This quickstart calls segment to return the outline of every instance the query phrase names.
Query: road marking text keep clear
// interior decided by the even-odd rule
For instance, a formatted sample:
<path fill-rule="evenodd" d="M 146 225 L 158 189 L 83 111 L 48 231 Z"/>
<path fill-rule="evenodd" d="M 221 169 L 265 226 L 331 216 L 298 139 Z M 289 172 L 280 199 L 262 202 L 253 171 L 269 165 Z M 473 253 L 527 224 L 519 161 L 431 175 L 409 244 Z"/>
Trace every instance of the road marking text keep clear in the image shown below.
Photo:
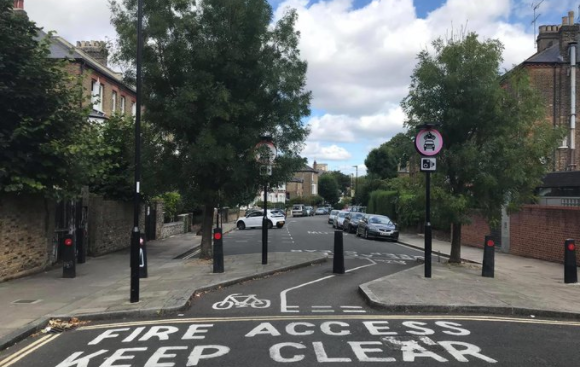
<path fill-rule="evenodd" d="M 429 360 L 440 362 L 458 361 L 465 362 L 478 360 L 490 363 L 498 363 L 495 359 L 483 354 L 478 346 L 461 340 L 437 340 L 441 338 L 461 339 L 472 333 L 459 323 L 447 321 L 404 321 L 397 323 L 371 321 L 337 321 L 311 322 L 307 321 L 285 322 L 261 322 L 248 328 L 241 341 L 252 340 L 258 363 L 262 355 L 268 360 L 280 363 L 294 363 L 298 365 L 304 360 L 315 360 L 320 363 L 394 362 L 398 361 L 409 362 Z M 144 326 L 107 329 L 87 344 L 88 351 L 76 351 L 55 367 L 91 367 L 136 366 L 155 367 L 181 365 L 190 366 L 213 365 L 212 360 L 223 358 L 235 359 L 236 350 L 227 345 L 203 342 L 207 337 L 224 341 L 223 336 L 227 331 L 212 323 L 198 323 L 180 328 L 176 326 Z M 103 344 L 111 345 L 111 341 L 115 344 L 132 343 L 138 345 L 114 350 L 98 349 Z M 139 343 L 163 341 L 164 346 L 150 348 Z M 261 354 L 259 344 L 262 339 L 269 345 L 267 353 Z M 127 364 L 137 357 L 141 360 L 148 359 L 144 364 Z M 352 330 L 366 330 L 362 335 L 353 335 Z M 167 346 L 167 341 L 176 341 L 175 346 Z M 337 349 L 337 343 L 344 344 Z"/>

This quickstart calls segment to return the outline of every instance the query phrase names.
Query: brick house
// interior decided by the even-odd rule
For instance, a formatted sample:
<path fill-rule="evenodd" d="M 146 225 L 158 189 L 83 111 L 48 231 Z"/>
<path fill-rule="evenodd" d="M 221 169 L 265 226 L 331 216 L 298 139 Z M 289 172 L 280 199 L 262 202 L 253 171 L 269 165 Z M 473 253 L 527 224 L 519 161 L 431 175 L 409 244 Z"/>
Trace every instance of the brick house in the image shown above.
<path fill-rule="evenodd" d="M 527 71 L 531 84 L 540 94 L 545 106 L 545 115 L 544 122 L 556 127 L 564 127 L 567 133 L 561 144 L 553 151 L 552 162 L 538 190 L 539 205 L 526 205 L 517 213 L 509 215 L 504 211 L 499 228 L 493 229 L 478 215 L 472 216 L 472 224 L 464 227 L 462 231 L 462 244 L 481 247 L 485 235 L 492 234 L 498 237 L 496 242 L 502 251 L 517 255 L 557 262 L 563 262 L 564 239 L 573 238 L 579 245 L 580 238 L 579 199 L 580 195 L 579 114 L 579 24 L 574 21 L 574 12 L 570 11 L 567 16 L 563 17 L 561 25 L 543 25 L 539 27 L 539 34 L 537 38 L 537 52 L 516 67 Z M 577 250 L 577 264 L 579 264 L 579 251 Z"/>

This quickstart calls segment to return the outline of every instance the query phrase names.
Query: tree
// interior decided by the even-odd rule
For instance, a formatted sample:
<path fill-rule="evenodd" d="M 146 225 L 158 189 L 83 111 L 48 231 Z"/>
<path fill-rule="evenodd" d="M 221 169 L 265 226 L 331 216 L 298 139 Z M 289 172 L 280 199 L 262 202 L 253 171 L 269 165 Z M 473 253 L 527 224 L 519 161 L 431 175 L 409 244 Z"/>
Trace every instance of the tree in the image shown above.
<path fill-rule="evenodd" d="M 350 176 L 339 171 L 329 171 L 331 172 L 326 172 L 322 174 L 325 175 L 330 175 L 334 177 L 338 185 L 339 190 L 343 193 L 348 193 L 348 190 L 352 185 L 353 184 Z"/>
<path fill-rule="evenodd" d="M 194 197 L 204 204 L 206 216 L 202 228 L 201 258 L 211 258 L 211 232 L 213 208 L 219 205 L 250 202 L 265 182 L 274 185 L 285 182 L 305 163 L 298 153 L 309 131 L 301 123 L 301 118 L 309 114 L 310 92 L 305 90 L 307 64 L 300 59 L 298 47 L 299 33 L 293 29 L 298 15 L 290 9 L 276 24 L 271 25 L 272 9 L 266 0 L 169 0 L 165 1 L 145 0 L 144 11 L 143 92 L 144 118 L 164 130 L 175 146 L 174 155 L 177 162 L 174 181 L 178 183 L 180 193 L 190 201 Z M 134 65 L 136 50 L 136 2 L 132 0 L 121 0 L 122 6 L 117 2 L 112 3 L 112 21 L 118 33 L 119 50 L 116 56 L 118 60 Z M 270 135 L 279 152 L 271 178 L 258 176 L 259 167 L 255 160 L 254 147 L 265 133 Z M 134 78 L 134 73 L 129 71 L 127 78 Z"/>
<path fill-rule="evenodd" d="M 108 147 L 95 144 L 99 134 L 97 126 L 88 121 L 88 111 L 81 107 L 83 100 L 80 79 L 69 75 L 65 70 L 66 62 L 48 58 L 51 34 L 38 41 L 39 28 L 23 12 L 12 10 L 13 0 L 0 0 L 0 119 L 0 192 L 37 193 L 52 197 L 68 197 L 80 194 L 80 187 L 98 176 L 106 169 L 98 158 L 109 151 Z"/>
<path fill-rule="evenodd" d="M 380 178 L 385 179 L 397 177 L 397 167 L 398 161 L 390 148 L 385 145 L 381 145 L 381 146 L 370 151 L 364 162 L 367 168 L 368 173 L 376 176 Z"/>
<path fill-rule="evenodd" d="M 545 171 L 545 164 L 550 161 L 550 153 L 557 143 L 560 133 L 541 121 L 543 106 L 540 99 L 530 87 L 527 76 L 517 69 L 501 78 L 499 71 L 503 46 L 498 40 L 479 41 L 477 34 L 471 33 L 462 39 L 438 40 L 433 43 L 435 55 L 423 50 L 418 56 L 419 61 L 413 72 L 409 94 L 402 102 L 402 106 L 407 115 L 406 125 L 412 129 L 426 122 L 439 122 L 445 146 L 438 159 L 438 170 L 433 176 L 433 203 L 439 216 L 447 218 L 453 224 L 451 262 L 460 262 L 461 230 L 463 224 L 467 223 L 469 210 L 478 209 L 493 224 L 499 222 L 502 205 L 507 205 L 510 211 L 533 198 L 533 190 L 539 183 Z"/>
<path fill-rule="evenodd" d="M 319 179 L 319 194 L 324 198 L 326 202 L 333 204 L 337 203 L 339 200 L 339 187 L 336 180 L 334 176 L 327 174 L 323 174 Z"/>
<path fill-rule="evenodd" d="M 398 167 L 402 168 L 406 167 L 410 158 L 415 152 L 413 145 L 413 141 L 409 136 L 409 134 L 398 133 L 387 142 L 382 144 L 381 146 L 372 150 L 365 159 L 365 163 L 368 173 L 382 179 L 389 179 L 397 177 L 398 173 Z"/>

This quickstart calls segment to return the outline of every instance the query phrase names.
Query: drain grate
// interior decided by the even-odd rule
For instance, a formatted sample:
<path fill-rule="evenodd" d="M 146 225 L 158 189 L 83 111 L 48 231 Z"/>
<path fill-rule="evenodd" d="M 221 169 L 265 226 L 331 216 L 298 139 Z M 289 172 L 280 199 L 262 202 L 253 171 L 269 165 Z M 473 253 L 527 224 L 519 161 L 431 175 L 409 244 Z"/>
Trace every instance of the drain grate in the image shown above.
<path fill-rule="evenodd" d="M 23 299 L 19 300 L 16 300 L 11 303 L 13 304 L 35 304 L 41 301 L 42 300 L 30 300 Z"/>

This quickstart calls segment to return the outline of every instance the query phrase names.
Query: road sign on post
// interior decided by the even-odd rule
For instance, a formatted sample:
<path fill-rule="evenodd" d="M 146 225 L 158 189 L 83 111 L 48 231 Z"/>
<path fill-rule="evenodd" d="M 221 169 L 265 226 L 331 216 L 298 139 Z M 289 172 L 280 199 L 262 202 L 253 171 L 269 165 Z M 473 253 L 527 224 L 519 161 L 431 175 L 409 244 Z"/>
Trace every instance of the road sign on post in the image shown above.
<path fill-rule="evenodd" d="M 420 167 L 420 171 L 423 172 L 435 172 L 436 170 L 436 158 L 421 158 Z"/>
<path fill-rule="evenodd" d="M 443 139 L 440 133 L 432 127 L 434 126 L 427 124 L 420 127 L 421 129 L 417 134 L 415 140 L 415 148 L 422 156 L 420 164 L 420 170 L 426 173 L 426 203 L 425 226 L 425 249 L 424 253 L 425 263 L 425 278 L 431 278 L 432 232 L 430 218 L 430 173 L 436 171 L 436 158 L 434 156 L 439 153 L 443 146 Z"/>
<path fill-rule="evenodd" d="M 261 164 L 259 175 L 266 176 L 272 176 L 272 166 L 276 157 L 277 151 L 276 147 L 272 141 L 272 138 L 268 136 L 263 136 L 261 141 L 255 146 L 255 151 L 256 161 Z M 262 264 L 265 265 L 268 263 L 268 225 L 269 221 L 267 217 L 267 193 L 268 183 L 265 178 L 264 189 L 264 200 L 263 207 L 264 213 L 262 223 Z"/>

